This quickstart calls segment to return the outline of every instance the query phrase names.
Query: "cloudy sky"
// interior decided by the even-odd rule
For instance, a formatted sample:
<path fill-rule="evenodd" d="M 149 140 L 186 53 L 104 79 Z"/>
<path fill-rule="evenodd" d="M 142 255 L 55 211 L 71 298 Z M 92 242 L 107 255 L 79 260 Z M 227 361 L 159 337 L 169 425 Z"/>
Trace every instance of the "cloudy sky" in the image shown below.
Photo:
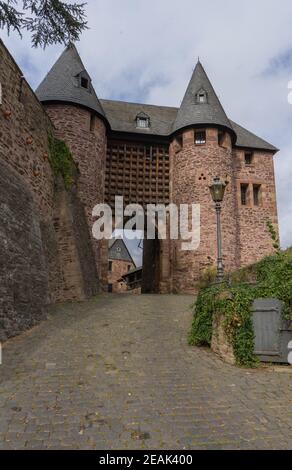
<path fill-rule="evenodd" d="M 292 184 L 292 104 L 288 104 L 288 84 L 292 79 L 292 0 L 220 0 L 146 0 L 88 0 L 87 8 L 89 29 L 82 36 L 77 46 L 94 83 L 95 89 L 100 97 L 175 106 L 179 106 L 198 56 L 203 64 L 214 86 L 229 117 L 261 136 L 281 149 L 275 160 L 281 238 L 282 246 L 292 245 L 292 195 L 290 191 Z M 62 51 L 63 46 L 55 46 L 45 49 L 31 49 L 28 35 L 20 40 L 14 32 L 8 37 L 1 31 L 1 36 L 23 71 L 31 85 L 35 88 Z"/>

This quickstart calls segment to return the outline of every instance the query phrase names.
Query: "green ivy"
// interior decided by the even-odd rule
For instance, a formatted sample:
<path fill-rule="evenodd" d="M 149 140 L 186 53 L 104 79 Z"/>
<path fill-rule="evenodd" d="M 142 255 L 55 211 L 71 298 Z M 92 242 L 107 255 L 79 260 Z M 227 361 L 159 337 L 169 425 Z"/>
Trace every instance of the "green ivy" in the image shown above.
<path fill-rule="evenodd" d="M 271 238 L 272 239 L 273 247 L 274 248 L 276 253 L 279 254 L 280 252 L 280 243 L 277 231 L 275 229 L 271 221 L 269 220 L 267 220 L 266 225 Z"/>
<path fill-rule="evenodd" d="M 49 160 L 55 175 L 62 175 L 66 189 L 70 189 L 76 173 L 76 167 L 71 153 L 66 143 L 65 142 L 50 135 L 49 135 L 48 139 L 49 143 Z"/>
<path fill-rule="evenodd" d="M 257 365 L 258 361 L 254 354 L 254 334 L 252 321 L 251 308 L 253 301 L 257 298 L 276 298 L 284 302 L 283 315 L 285 319 L 291 319 L 292 292 L 292 253 L 291 249 L 273 256 L 267 257 L 258 263 L 241 270 L 227 282 L 205 288 L 200 291 L 194 307 L 194 317 L 188 343 L 195 345 L 211 345 L 213 315 L 224 315 L 224 327 L 226 335 L 233 347 L 235 358 L 238 365 L 251 367 Z"/>
<path fill-rule="evenodd" d="M 215 307 L 216 301 L 216 296 L 219 291 L 219 287 L 212 287 L 208 288 L 205 288 L 201 290 L 197 298 L 194 308 L 196 313 L 194 316 L 191 331 L 189 335 L 189 343 L 192 345 L 210 345 L 212 336 L 212 324 L 213 312 Z"/>

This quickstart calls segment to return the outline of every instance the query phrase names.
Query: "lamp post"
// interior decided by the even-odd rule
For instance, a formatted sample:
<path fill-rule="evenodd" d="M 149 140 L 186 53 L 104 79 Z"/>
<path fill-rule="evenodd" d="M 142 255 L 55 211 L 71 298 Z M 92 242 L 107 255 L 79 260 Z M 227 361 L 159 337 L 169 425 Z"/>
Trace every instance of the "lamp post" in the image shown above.
<path fill-rule="evenodd" d="M 221 182 L 219 177 L 215 177 L 213 180 L 213 184 L 209 187 L 212 198 L 215 204 L 216 215 L 217 223 L 217 281 L 222 283 L 224 276 L 224 268 L 222 256 L 222 248 L 221 225 L 221 204 L 223 200 L 226 187 L 225 183 Z"/>

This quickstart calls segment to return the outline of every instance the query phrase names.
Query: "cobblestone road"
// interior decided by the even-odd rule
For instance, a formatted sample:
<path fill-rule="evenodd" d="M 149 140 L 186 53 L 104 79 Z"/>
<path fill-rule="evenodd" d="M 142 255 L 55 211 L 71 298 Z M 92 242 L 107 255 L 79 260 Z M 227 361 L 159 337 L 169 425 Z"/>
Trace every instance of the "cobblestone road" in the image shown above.
<path fill-rule="evenodd" d="M 75 448 L 84 449 L 221 449 L 292 448 L 292 375 L 286 367 L 283 372 L 267 370 L 247 371 L 224 364 L 207 350 L 187 347 L 186 335 L 191 323 L 190 303 L 194 300 L 189 296 L 105 296 L 83 303 L 62 305 L 53 309 L 50 318 L 35 329 L 6 343 L 3 352 L 3 363 L 0 367 L 0 448 L 57 449 Z"/>

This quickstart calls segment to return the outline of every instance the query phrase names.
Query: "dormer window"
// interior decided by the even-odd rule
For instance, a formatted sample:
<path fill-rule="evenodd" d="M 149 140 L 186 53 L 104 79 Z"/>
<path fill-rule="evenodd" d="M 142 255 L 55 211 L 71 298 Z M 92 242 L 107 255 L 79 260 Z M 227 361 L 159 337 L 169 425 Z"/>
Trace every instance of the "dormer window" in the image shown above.
<path fill-rule="evenodd" d="M 196 93 L 196 103 L 198 104 L 202 104 L 207 103 L 207 93 L 203 88 Z"/>
<path fill-rule="evenodd" d="M 91 92 L 91 81 L 89 76 L 86 71 L 84 71 L 82 72 L 76 76 L 77 80 L 77 86 L 78 86 L 83 89 L 89 91 L 87 92 Z"/>
<path fill-rule="evenodd" d="M 149 122 L 148 118 L 143 118 L 139 117 L 137 120 L 137 127 L 144 128 L 148 128 L 149 126 Z"/>
<path fill-rule="evenodd" d="M 150 120 L 149 116 L 144 113 L 139 113 L 136 117 L 136 127 L 139 128 L 145 129 L 150 128 Z"/>
<path fill-rule="evenodd" d="M 87 89 L 89 89 L 89 80 L 85 77 L 81 77 L 81 87 Z"/>

